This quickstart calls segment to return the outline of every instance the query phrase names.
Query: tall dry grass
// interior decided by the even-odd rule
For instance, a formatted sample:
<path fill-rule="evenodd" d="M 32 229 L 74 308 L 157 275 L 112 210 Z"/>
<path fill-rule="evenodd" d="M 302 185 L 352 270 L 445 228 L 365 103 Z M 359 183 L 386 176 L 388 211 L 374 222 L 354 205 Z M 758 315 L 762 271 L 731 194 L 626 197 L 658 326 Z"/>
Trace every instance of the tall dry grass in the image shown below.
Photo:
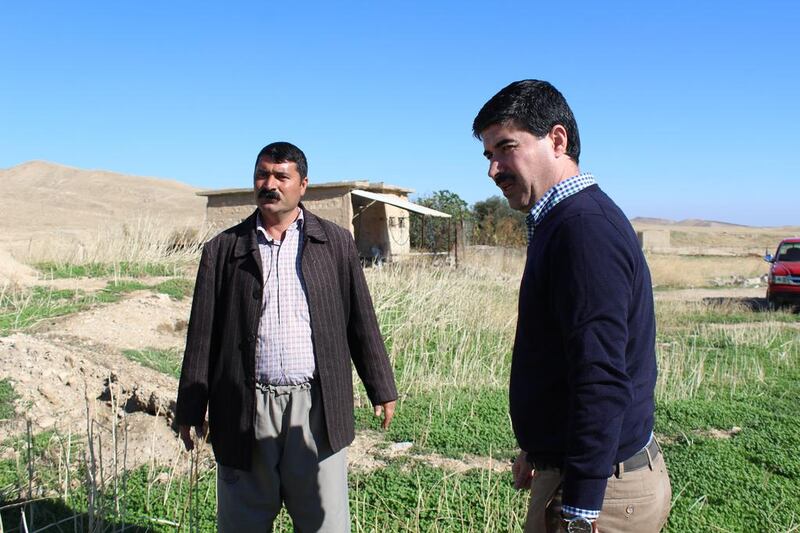
<path fill-rule="evenodd" d="M 516 315 L 516 293 L 518 284 L 503 273 L 469 268 L 454 269 L 446 268 L 439 269 L 399 266 L 367 270 L 367 276 L 381 327 L 390 355 L 398 371 L 400 389 L 406 391 L 430 390 L 450 386 L 494 387 L 506 384 Z"/>
<path fill-rule="evenodd" d="M 717 282 L 735 279 L 749 279 L 761 277 L 768 272 L 769 265 L 757 256 L 698 256 L 671 254 L 660 254 L 647 253 L 646 258 L 654 286 L 668 288 L 690 288 L 715 286 Z M 477 270 L 486 274 L 491 274 L 519 280 L 525 264 L 525 249 L 482 246 L 472 246 L 467 248 L 459 258 L 460 264 L 468 270 Z"/>
<path fill-rule="evenodd" d="M 670 242 L 673 247 L 693 247 L 738 250 L 755 250 L 760 251 L 766 249 L 773 253 L 780 239 L 800 235 L 800 227 L 759 228 L 755 227 L 682 227 L 678 228 L 667 226 L 662 227 L 670 230 Z"/>
<path fill-rule="evenodd" d="M 768 272 L 768 264 L 760 258 L 751 256 L 739 257 L 686 256 L 659 254 L 648 254 L 646 258 L 651 274 L 653 285 L 657 287 L 680 288 L 689 288 L 714 286 L 716 280 L 729 280 L 735 278 L 749 279 L 760 277 Z"/>
<path fill-rule="evenodd" d="M 117 225 L 100 228 L 95 232 L 83 234 L 77 238 L 55 234 L 51 238 L 32 240 L 21 259 L 28 264 L 51 263 L 80 265 L 93 263 L 108 264 L 130 263 L 135 264 L 162 264 L 191 265 L 196 263 L 203 243 L 211 237 L 209 228 L 204 227 L 192 228 L 177 227 L 163 220 L 148 218 L 139 218 Z"/>
<path fill-rule="evenodd" d="M 719 394 L 733 395 L 742 387 L 763 385 L 768 370 L 795 367 L 800 361 L 800 331 L 790 311 L 772 312 L 764 315 L 738 303 L 709 305 L 699 302 L 659 301 L 657 305 L 658 342 L 656 348 L 659 372 L 656 393 L 657 400 L 664 401 L 689 399 L 699 396 L 711 398 Z"/>

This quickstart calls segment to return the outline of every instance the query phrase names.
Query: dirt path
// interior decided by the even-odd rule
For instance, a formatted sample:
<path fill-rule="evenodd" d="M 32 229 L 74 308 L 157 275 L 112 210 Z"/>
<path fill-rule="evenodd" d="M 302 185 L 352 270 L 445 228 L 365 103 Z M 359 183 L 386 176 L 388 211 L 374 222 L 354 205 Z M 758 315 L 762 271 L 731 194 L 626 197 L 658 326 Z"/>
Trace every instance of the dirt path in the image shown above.
<path fill-rule="evenodd" d="M 467 454 L 461 459 L 451 458 L 435 453 L 422 453 L 415 449 L 412 442 L 394 443 L 386 440 L 382 433 L 375 431 L 362 431 L 357 434 L 355 440 L 348 450 L 349 465 L 352 470 L 369 471 L 384 467 L 391 461 L 401 457 L 424 463 L 434 467 L 454 472 L 462 473 L 472 469 L 490 470 L 494 472 L 501 472 L 510 470 L 510 463 L 496 458 L 477 456 Z"/>
<path fill-rule="evenodd" d="M 731 288 L 709 289 L 683 289 L 654 291 L 654 299 L 657 301 L 702 301 L 708 299 L 744 299 L 765 298 L 766 292 L 766 288 L 760 287 L 746 288 Z"/>
<path fill-rule="evenodd" d="M 149 291 L 135 291 L 119 302 L 96 307 L 87 311 L 52 320 L 38 327 L 37 332 L 50 338 L 70 340 L 84 345 L 103 346 L 107 351 L 150 348 L 183 350 L 191 303 L 191 299 L 175 300 L 164 294 L 155 294 Z"/>

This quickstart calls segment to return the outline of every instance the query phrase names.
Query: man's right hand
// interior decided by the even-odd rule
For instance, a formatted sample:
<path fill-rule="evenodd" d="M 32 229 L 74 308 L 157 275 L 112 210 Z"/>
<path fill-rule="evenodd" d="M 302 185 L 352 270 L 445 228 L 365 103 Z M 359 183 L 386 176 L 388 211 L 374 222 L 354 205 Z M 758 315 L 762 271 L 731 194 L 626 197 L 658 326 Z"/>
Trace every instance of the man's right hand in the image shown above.
<path fill-rule="evenodd" d="M 191 435 L 191 427 L 187 425 L 179 425 L 179 435 L 184 444 L 187 451 L 190 451 L 194 449 L 194 442 Z M 205 439 L 209 423 L 205 422 L 199 426 L 195 426 L 195 433 L 200 440 Z"/>
<path fill-rule="evenodd" d="M 527 453 L 524 451 L 520 451 L 512 466 L 512 473 L 514 480 L 514 488 L 518 490 L 525 490 L 530 489 L 531 485 L 533 468 L 527 459 Z"/>

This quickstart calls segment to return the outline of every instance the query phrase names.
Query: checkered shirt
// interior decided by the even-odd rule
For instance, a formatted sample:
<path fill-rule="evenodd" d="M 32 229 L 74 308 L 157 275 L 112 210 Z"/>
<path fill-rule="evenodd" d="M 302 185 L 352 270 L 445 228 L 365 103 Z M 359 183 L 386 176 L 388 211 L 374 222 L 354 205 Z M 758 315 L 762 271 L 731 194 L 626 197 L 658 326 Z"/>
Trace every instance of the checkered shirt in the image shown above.
<path fill-rule="evenodd" d="M 293 385 L 308 382 L 313 378 L 315 366 L 309 310 L 306 289 L 302 274 L 301 263 L 303 240 L 303 215 L 301 210 L 297 219 L 287 228 L 283 241 L 272 239 L 263 225 L 260 213 L 257 217 L 257 237 L 262 266 L 264 288 L 256 349 L 256 380 L 273 385 Z"/>
<path fill-rule="evenodd" d="M 579 516 L 590 520 L 594 520 L 598 518 L 601 510 L 588 510 L 570 506 L 562 505 L 562 514 L 574 516 Z"/>
<path fill-rule="evenodd" d="M 546 214 L 561 201 L 596 183 L 594 176 L 590 173 L 582 173 L 560 182 L 546 191 L 544 195 L 534 204 L 526 218 L 528 243 L 532 243 L 535 227 L 540 224 Z"/>

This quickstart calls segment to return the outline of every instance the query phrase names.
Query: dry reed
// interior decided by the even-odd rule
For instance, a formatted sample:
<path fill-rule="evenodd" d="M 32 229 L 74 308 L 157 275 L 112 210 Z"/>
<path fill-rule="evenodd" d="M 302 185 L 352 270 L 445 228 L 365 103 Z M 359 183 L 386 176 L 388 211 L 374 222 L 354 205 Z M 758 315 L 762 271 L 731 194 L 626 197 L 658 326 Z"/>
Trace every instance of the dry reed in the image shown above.
<path fill-rule="evenodd" d="M 669 287 L 682 288 L 705 287 L 713 286 L 716 281 L 757 278 L 768 272 L 768 264 L 759 258 L 751 256 L 743 257 L 680 256 L 676 255 L 648 254 L 647 259 L 651 274 L 653 285 L 657 287 Z"/>
<path fill-rule="evenodd" d="M 33 265 L 46 262 L 79 265 L 95 263 L 104 264 L 152 264 L 165 263 L 183 265 L 196 263 L 202 244 L 211 236 L 207 227 L 191 228 L 177 228 L 167 221 L 150 218 L 141 218 L 132 220 L 121 225 L 102 227 L 93 232 L 83 234 L 78 238 L 54 234 L 51 239 L 43 239 L 30 242 L 27 251 L 22 258 L 24 262 Z"/>

